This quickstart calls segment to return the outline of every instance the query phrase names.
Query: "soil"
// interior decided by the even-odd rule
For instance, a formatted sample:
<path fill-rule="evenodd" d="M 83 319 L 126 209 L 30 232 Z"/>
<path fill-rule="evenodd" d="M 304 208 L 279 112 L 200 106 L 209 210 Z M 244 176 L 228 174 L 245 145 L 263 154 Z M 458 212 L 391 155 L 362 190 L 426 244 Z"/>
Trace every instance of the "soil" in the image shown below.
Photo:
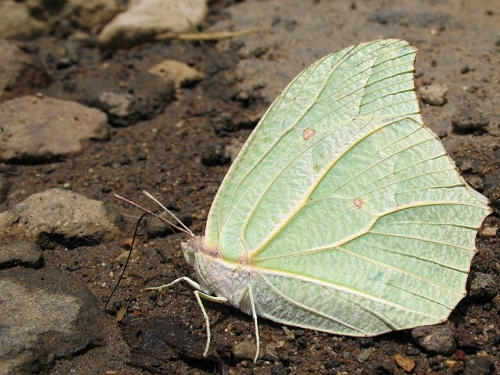
<path fill-rule="evenodd" d="M 64 38 L 45 37 L 22 44 L 42 57 L 52 77 L 52 84 L 42 91 L 45 95 L 86 102 L 82 80 L 74 77 L 89 72 L 99 72 L 104 63 L 113 74 L 111 78 L 96 74 L 99 79 L 131 79 L 164 59 L 180 60 L 204 72 L 206 79 L 181 90 L 163 112 L 127 127 L 114 127 L 110 142 L 90 143 L 82 155 L 50 164 L 24 165 L 2 165 L 0 170 L 10 183 L 11 197 L 0 207 L 3 211 L 34 193 L 54 187 L 67 187 L 90 198 L 101 200 L 122 216 L 121 235 L 97 246 L 66 248 L 60 245 L 44 251 L 45 267 L 63 270 L 82 280 L 104 305 L 120 273 L 140 211 L 112 197 L 117 193 L 153 210 L 157 207 L 141 193 L 144 189 L 191 221 L 190 228 L 195 234 L 202 234 L 213 198 L 229 166 L 229 160 L 220 153 L 236 139 L 244 142 L 270 102 L 259 90 L 243 96 L 235 71 L 240 58 L 241 38 L 226 42 L 227 49 L 217 48 L 217 42 L 186 42 L 168 41 L 145 44 L 126 51 L 102 51 L 93 46 L 83 48 L 78 62 L 70 67 L 57 65 L 57 57 Z M 288 328 L 264 319 L 259 320 L 261 346 L 269 351 L 259 363 L 235 358 L 231 348 L 237 343 L 254 340 L 254 327 L 250 317 L 232 307 L 207 302 L 205 306 L 211 322 L 214 349 L 208 359 L 201 358 L 199 342 L 205 338 L 204 320 L 190 287 L 180 284 L 163 293 L 148 291 L 146 287 L 162 285 L 183 276 L 193 276 L 181 253 L 179 235 L 149 237 L 146 226 L 141 224 L 130 264 L 108 308 L 115 315 L 126 309 L 122 323 L 109 314 L 104 346 L 92 348 L 73 358 L 58 361 L 50 374 L 86 373 L 131 374 L 151 372 L 177 374 L 271 374 L 302 373 L 330 374 L 345 373 L 405 373 L 394 361 L 395 354 L 401 354 L 417 362 L 415 373 L 461 374 L 464 364 L 454 358 L 426 354 L 412 339 L 409 331 L 401 331 L 369 339 L 343 337 L 310 330 Z M 498 213 L 500 152 L 498 146 L 500 118 L 498 103 L 500 88 L 500 9 L 495 1 L 475 1 L 467 2 L 438 0 L 422 3 L 419 10 L 423 14 L 437 4 L 447 7 L 446 16 L 462 22 L 445 22 L 445 29 L 434 29 L 423 22 L 412 30 L 407 27 L 401 37 L 423 32 L 447 34 L 421 46 L 417 36 L 410 41 L 421 49 L 416 66 L 418 87 L 433 81 L 463 87 L 462 91 L 450 94 L 447 105 L 434 107 L 421 103 L 425 122 L 441 137 L 448 152 L 462 170 L 465 178 L 473 180 L 490 200 L 495 211 L 482 225 L 499 227 Z M 448 318 L 470 342 L 459 347 L 468 355 L 481 355 L 494 363 L 500 371 L 500 301 L 498 297 L 485 303 L 464 299 Z M 362 25 L 358 42 L 389 36 L 398 37 L 398 32 L 378 35 L 380 28 L 403 27 L 414 8 L 410 1 L 401 2 L 400 7 L 411 9 L 406 13 L 391 12 L 385 2 L 375 1 L 368 4 L 352 2 L 349 7 L 359 7 L 378 18 Z M 450 126 L 452 113 L 471 100 L 491 119 L 485 129 L 456 135 Z M 471 269 L 498 277 L 500 260 L 498 238 L 485 238 L 477 237 L 478 252 Z M 163 325 L 175 329 L 177 342 L 150 344 L 139 343 L 137 339 L 142 333 L 160 331 Z M 204 28 L 230 17 L 228 9 L 241 1 L 210 1 L 211 12 Z M 354 33 L 342 40 L 343 24 L 331 25 L 339 48 L 350 46 Z M 295 23 L 307 22 L 314 28 L 314 18 L 301 19 L 300 14 L 321 1 L 304 1 L 304 10 L 297 9 Z M 277 91 L 284 87 L 279 80 L 266 82 Z M 299 67 L 287 76 L 290 81 L 303 67 Z M 260 37 L 254 36 L 249 43 L 258 45 Z M 270 1 L 254 1 L 268 7 Z M 472 51 L 459 45 L 474 46 Z M 135 347 L 132 351 L 125 338 Z M 310 63 L 320 56 L 311 56 Z"/>

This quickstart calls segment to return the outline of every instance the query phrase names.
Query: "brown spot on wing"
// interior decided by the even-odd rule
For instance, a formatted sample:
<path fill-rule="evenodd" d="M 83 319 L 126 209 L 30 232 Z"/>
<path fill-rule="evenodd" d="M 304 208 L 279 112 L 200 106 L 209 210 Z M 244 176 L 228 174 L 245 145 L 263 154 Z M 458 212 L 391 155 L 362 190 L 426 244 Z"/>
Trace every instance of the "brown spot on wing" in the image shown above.
<path fill-rule="evenodd" d="M 364 203 L 362 199 L 363 198 L 357 197 L 353 200 L 353 202 L 354 206 L 359 209 L 363 207 Z"/>
<path fill-rule="evenodd" d="M 307 141 L 308 140 L 315 136 L 316 132 L 313 130 L 308 128 L 303 131 L 303 139 Z"/>

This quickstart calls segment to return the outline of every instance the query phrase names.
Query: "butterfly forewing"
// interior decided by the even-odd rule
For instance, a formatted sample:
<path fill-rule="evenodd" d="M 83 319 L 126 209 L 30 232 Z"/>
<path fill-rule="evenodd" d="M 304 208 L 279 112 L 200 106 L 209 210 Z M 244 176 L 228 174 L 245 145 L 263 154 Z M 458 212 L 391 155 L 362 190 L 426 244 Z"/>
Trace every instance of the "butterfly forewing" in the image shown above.
<path fill-rule="evenodd" d="M 252 252 L 264 243 L 269 236 L 285 224 L 291 214 L 301 205 L 324 174 L 320 161 L 326 166 L 333 154 L 339 155 L 357 138 L 379 126 L 380 117 L 411 116 L 420 121 L 417 101 L 413 89 L 412 73 L 415 49 L 403 41 L 389 40 L 355 46 L 330 55 L 314 64 L 298 76 L 285 90 L 262 119 L 228 173 L 212 206 L 206 232 L 206 239 L 208 247 L 218 247 L 227 259 L 237 259 L 246 252 Z M 312 160 L 314 148 L 318 143 L 322 149 L 328 147 L 330 154 L 316 161 Z M 385 103 L 388 98 L 397 96 L 399 104 L 391 106 Z M 311 129 L 315 134 L 305 141 L 304 133 L 305 129 Z M 323 144 L 323 139 L 328 136 L 332 143 L 331 148 Z M 275 192 L 286 193 L 283 198 L 278 199 Z M 368 89 L 372 96 L 365 99 L 365 93 Z M 384 95 L 378 97 L 375 93 L 381 90 Z"/>

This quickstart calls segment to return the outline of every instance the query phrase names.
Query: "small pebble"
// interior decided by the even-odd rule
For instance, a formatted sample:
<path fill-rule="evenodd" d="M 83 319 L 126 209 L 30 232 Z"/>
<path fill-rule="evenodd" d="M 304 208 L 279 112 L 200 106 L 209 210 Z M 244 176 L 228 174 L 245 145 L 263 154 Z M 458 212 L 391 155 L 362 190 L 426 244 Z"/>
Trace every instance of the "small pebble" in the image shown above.
<path fill-rule="evenodd" d="M 400 354 L 396 354 L 394 357 L 394 360 L 397 366 L 407 373 L 411 373 L 415 369 L 416 365 L 415 361 L 407 357 Z"/>
<path fill-rule="evenodd" d="M 445 367 L 449 367 L 451 368 L 455 366 L 453 365 L 455 365 L 457 361 L 453 360 L 448 360 L 450 359 L 446 360 L 443 363 Z"/>
<path fill-rule="evenodd" d="M 439 130 L 438 137 L 441 139 L 443 139 L 447 137 L 448 135 L 448 134 L 445 130 L 441 130 L 440 132 Z"/>
<path fill-rule="evenodd" d="M 463 351 L 459 349 L 458 349 L 455 354 L 454 359 L 457 361 L 463 361 L 465 359 L 466 355 L 467 354 Z"/>
<path fill-rule="evenodd" d="M 361 349 L 356 359 L 357 359 L 358 362 L 362 363 L 368 361 L 372 356 L 373 352 L 373 348 L 369 348 L 365 349 Z"/>
<path fill-rule="evenodd" d="M 367 348 L 372 346 L 373 344 L 373 339 L 370 337 L 359 337 L 361 338 L 357 338 L 356 341 L 360 348 Z"/>
<path fill-rule="evenodd" d="M 453 128 L 455 132 L 460 133 L 473 132 L 481 129 L 489 124 L 489 118 L 478 108 L 477 104 L 473 103 L 467 103 L 467 104 L 458 108 L 452 116 L 451 120 Z"/>
<path fill-rule="evenodd" d="M 233 137 L 230 144 L 225 147 L 225 154 L 229 155 L 231 161 L 234 161 L 236 157 L 240 151 L 243 146 L 243 143 L 238 140 L 234 138 Z"/>
<path fill-rule="evenodd" d="M 221 147 L 221 145 L 217 145 L 213 146 L 207 146 L 203 152 L 202 150 L 201 157 L 201 163 L 205 166 L 210 166 L 225 165 L 230 163 L 231 158 L 226 149 Z"/>
<path fill-rule="evenodd" d="M 447 85 L 441 84 L 432 84 L 430 85 L 421 87 L 419 91 L 419 95 L 421 100 L 425 103 L 434 106 L 443 106 L 446 102 L 446 96 L 448 89 Z"/>
<path fill-rule="evenodd" d="M 495 369 L 494 363 L 490 360 L 486 358 L 478 356 L 472 355 L 465 358 L 465 366 L 464 370 L 463 375 L 490 375 L 494 373 Z"/>
<path fill-rule="evenodd" d="M 495 281 L 494 277 L 491 275 L 479 272 L 473 272 L 470 276 L 468 282 L 468 296 L 472 299 L 482 302 L 487 302 L 492 300 L 496 296 L 498 292 L 498 288 Z"/>
<path fill-rule="evenodd" d="M 419 349 L 415 347 L 409 347 L 405 350 L 405 354 L 409 356 L 417 356 L 421 353 Z"/>
<path fill-rule="evenodd" d="M 253 343 L 249 341 L 243 341 L 233 346 L 232 350 L 234 357 L 238 360 L 253 360 L 255 356 L 256 350 L 256 345 Z"/>
<path fill-rule="evenodd" d="M 287 329 L 289 328 L 285 326 L 283 326 L 283 329 L 285 332 L 287 339 L 291 341 L 294 340 L 295 340 L 295 334 L 294 330 Z"/>
<path fill-rule="evenodd" d="M 481 236 L 485 238 L 491 238 L 496 237 L 497 232 L 498 228 L 494 227 L 488 227 L 490 226 L 486 227 L 481 231 Z"/>
<path fill-rule="evenodd" d="M 287 375 L 288 373 L 288 372 L 284 366 L 280 363 L 273 365 L 271 369 L 271 375 Z"/>
<path fill-rule="evenodd" d="M 435 325 L 433 326 L 426 326 L 414 328 L 411 333 L 412 337 L 425 352 L 431 355 L 435 355 L 440 354 L 445 355 L 449 355 L 453 354 L 456 348 L 454 329 L 448 325 Z"/>
<path fill-rule="evenodd" d="M 459 170 L 462 172 L 471 172 L 473 168 L 471 164 L 469 162 L 465 161 L 460 165 Z"/>
<path fill-rule="evenodd" d="M 338 361 L 334 359 L 332 360 L 327 360 L 325 363 L 325 368 L 328 369 L 332 369 L 337 367 L 341 365 L 342 364 Z"/>

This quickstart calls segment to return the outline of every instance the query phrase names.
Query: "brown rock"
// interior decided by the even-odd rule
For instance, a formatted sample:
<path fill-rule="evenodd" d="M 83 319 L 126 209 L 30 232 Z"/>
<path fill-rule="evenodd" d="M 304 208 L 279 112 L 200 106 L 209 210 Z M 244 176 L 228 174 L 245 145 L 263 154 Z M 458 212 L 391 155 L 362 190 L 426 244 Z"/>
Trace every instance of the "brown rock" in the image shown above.
<path fill-rule="evenodd" d="M 38 194 L 34 194 L 15 206 L 10 210 L 0 214 L 0 238 L 15 237 L 38 243 L 46 247 L 51 247 L 53 242 L 61 243 L 70 248 L 88 244 L 96 244 L 101 242 L 105 236 L 114 230 L 114 217 L 108 211 L 102 202 L 90 199 L 76 193 L 67 190 L 55 188 Z"/>
<path fill-rule="evenodd" d="M 84 142 L 90 140 L 109 140 L 109 132 L 106 115 L 97 109 L 89 108 L 78 103 L 46 97 L 42 98 L 35 96 L 25 96 L 0 103 L 0 122 L 3 128 L 0 140 L 0 161 L 13 162 L 44 162 L 69 156 L 74 156 L 82 153 L 84 149 Z"/>
<path fill-rule="evenodd" d="M 453 128 L 455 132 L 459 133 L 463 133 L 476 131 L 481 129 L 489 124 L 489 119 L 479 108 L 476 103 L 467 103 L 466 105 L 462 106 L 456 110 L 451 119 Z"/>
<path fill-rule="evenodd" d="M 175 90 L 179 90 L 181 86 L 187 83 L 196 82 L 204 79 L 204 74 L 193 68 L 184 63 L 178 61 L 172 60 L 165 60 L 154 66 L 148 70 L 149 73 L 154 74 L 162 78 L 168 82 L 173 82 Z"/>
<path fill-rule="evenodd" d="M 394 358 L 396 365 L 402 369 L 407 373 L 412 373 L 416 366 L 415 360 L 414 362 L 411 358 L 409 358 L 400 354 L 395 354 Z"/>
<path fill-rule="evenodd" d="M 451 355 L 456 350 L 455 335 L 453 328 L 448 325 L 436 325 L 432 326 L 426 326 L 414 328 L 411 333 L 413 339 L 423 348 L 425 352 L 431 355 L 435 355 L 439 354 L 446 355 Z"/>
<path fill-rule="evenodd" d="M 446 102 L 446 96 L 448 89 L 447 85 L 441 84 L 432 84 L 427 86 L 423 86 L 419 91 L 420 98 L 424 103 L 435 106 L 443 106 Z"/>

